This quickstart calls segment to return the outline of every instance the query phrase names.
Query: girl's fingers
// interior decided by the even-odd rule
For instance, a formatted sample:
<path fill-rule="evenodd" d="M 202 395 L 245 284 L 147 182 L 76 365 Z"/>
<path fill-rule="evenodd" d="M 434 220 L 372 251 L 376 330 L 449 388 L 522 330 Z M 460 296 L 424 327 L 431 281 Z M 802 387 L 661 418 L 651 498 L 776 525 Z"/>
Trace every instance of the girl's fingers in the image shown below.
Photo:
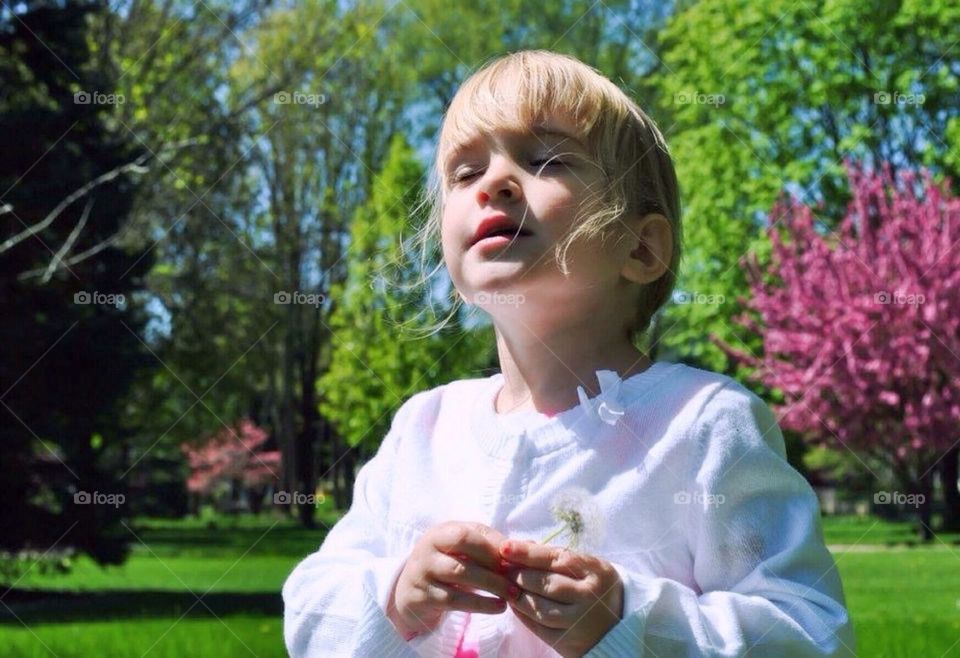
<path fill-rule="evenodd" d="M 523 590 L 550 600 L 561 603 L 573 603 L 582 599 L 584 594 L 577 588 L 578 582 L 561 573 L 550 572 L 534 569 L 521 568 L 512 570 L 511 581 L 515 583 Z"/>
<path fill-rule="evenodd" d="M 585 558 L 587 557 L 570 550 L 549 545 L 544 545 L 529 541 L 507 540 L 500 545 L 500 553 L 504 560 L 514 564 L 542 570 L 563 573 L 574 579 L 584 578 Z"/>
<path fill-rule="evenodd" d="M 540 626 L 553 629 L 567 629 L 575 622 L 574 613 L 578 608 L 574 605 L 554 601 L 529 592 L 523 591 L 516 601 L 511 602 L 511 607 L 515 612 Z"/>
<path fill-rule="evenodd" d="M 427 592 L 428 599 L 434 604 L 445 609 L 486 614 L 498 614 L 504 612 L 507 604 L 503 599 L 482 596 L 461 590 L 454 586 L 439 582 L 431 582 L 426 584 L 425 588 Z"/>
<path fill-rule="evenodd" d="M 442 525 L 438 527 L 431 537 L 431 542 L 437 551 L 449 555 L 466 555 L 473 561 L 489 569 L 495 570 L 499 567 L 500 559 L 498 547 L 504 538 L 498 531 L 478 523 L 455 522 Z"/>
<path fill-rule="evenodd" d="M 431 570 L 431 575 L 434 580 L 459 586 L 482 590 L 498 596 L 504 599 L 511 599 L 515 598 L 518 587 L 504 576 L 493 572 L 467 559 L 463 559 L 450 555 L 438 554 L 436 564 Z"/>
<path fill-rule="evenodd" d="M 556 648 L 562 639 L 569 638 L 569 629 L 555 629 L 547 627 L 526 616 L 523 612 L 518 609 L 516 605 L 512 603 L 510 608 L 514 611 L 516 619 L 552 648 Z"/>

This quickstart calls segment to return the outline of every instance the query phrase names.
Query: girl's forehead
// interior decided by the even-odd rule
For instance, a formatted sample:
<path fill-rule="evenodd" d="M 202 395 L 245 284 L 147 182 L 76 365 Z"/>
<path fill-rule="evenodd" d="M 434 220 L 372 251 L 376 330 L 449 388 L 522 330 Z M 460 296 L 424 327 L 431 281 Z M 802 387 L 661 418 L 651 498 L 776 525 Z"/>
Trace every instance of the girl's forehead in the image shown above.
<path fill-rule="evenodd" d="M 464 133 L 458 142 L 450 144 L 454 150 L 485 140 L 494 140 L 498 138 L 509 139 L 531 139 L 535 141 L 544 141 L 571 140 L 575 142 L 581 141 L 574 130 L 568 126 L 548 123 L 520 126 L 513 125 L 484 130 L 476 130 L 471 133 Z"/>
<path fill-rule="evenodd" d="M 506 117 L 490 120 L 465 123 L 455 126 L 440 142 L 440 158 L 446 161 L 468 148 L 498 139 L 511 140 L 529 139 L 535 142 L 554 144 L 559 141 L 567 142 L 583 147 L 585 142 L 574 122 L 559 112 L 530 120 L 512 119 Z"/>

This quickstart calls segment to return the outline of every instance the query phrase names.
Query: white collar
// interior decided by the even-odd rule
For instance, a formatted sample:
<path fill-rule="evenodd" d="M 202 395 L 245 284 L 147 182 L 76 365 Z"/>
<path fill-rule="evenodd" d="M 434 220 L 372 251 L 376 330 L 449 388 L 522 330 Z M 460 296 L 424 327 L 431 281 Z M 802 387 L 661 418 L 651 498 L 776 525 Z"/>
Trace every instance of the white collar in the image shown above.
<path fill-rule="evenodd" d="M 597 370 L 596 374 L 601 391 L 598 395 L 589 399 L 583 386 L 577 385 L 577 392 L 581 406 L 586 413 L 595 415 L 602 421 L 610 425 L 615 425 L 620 418 L 625 414 L 625 402 L 622 397 L 621 388 L 623 381 L 614 370 Z"/>

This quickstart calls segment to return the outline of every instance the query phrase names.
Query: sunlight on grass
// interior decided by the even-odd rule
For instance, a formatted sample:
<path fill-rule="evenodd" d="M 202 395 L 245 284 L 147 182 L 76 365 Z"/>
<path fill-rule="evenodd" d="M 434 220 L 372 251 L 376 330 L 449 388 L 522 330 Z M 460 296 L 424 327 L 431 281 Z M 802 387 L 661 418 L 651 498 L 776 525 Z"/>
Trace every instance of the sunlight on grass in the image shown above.
<path fill-rule="evenodd" d="M 132 528 L 147 546 L 138 543 L 126 565 L 102 569 L 87 559 L 77 559 L 73 573 L 60 576 L 27 575 L 20 583 L 12 605 L 22 622 L 9 614 L 0 617 L 0 644 L 4 658 L 145 656 L 149 658 L 283 656 L 281 586 L 293 566 L 322 543 L 326 529 L 304 530 L 289 519 L 247 517 L 202 521 L 139 520 Z M 824 534 L 830 545 L 856 545 L 855 550 L 834 550 L 858 640 L 859 655 L 881 658 L 960 658 L 960 547 L 948 543 L 956 537 L 941 537 L 928 547 L 887 549 L 886 544 L 914 540 L 912 525 L 851 517 L 825 517 Z M 321 517 L 326 527 L 332 526 L 337 515 L 328 513 Z M 52 599 L 37 590 L 61 592 Z"/>

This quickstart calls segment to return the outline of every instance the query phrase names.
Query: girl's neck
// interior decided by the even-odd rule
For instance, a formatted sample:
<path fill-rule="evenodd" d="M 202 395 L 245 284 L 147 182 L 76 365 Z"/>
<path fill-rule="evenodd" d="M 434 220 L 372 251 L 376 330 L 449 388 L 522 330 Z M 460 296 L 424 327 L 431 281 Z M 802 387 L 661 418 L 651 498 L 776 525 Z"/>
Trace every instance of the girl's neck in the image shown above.
<path fill-rule="evenodd" d="M 578 405 L 577 386 L 582 386 L 590 398 L 600 393 L 595 372 L 599 370 L 613 370 L 623 379 L 647 370 L 651 362 L 648 357 L 625 339 L 612 344 L 584 345 L 579 349 L 557 351 L 557 346 L 539 342 L 511 349 L 508 341 L 498 333 L 498 350 L 505 383 L 494 401 L 497 413 L 507 413 L 531 410 L 551 416 Z"/>

